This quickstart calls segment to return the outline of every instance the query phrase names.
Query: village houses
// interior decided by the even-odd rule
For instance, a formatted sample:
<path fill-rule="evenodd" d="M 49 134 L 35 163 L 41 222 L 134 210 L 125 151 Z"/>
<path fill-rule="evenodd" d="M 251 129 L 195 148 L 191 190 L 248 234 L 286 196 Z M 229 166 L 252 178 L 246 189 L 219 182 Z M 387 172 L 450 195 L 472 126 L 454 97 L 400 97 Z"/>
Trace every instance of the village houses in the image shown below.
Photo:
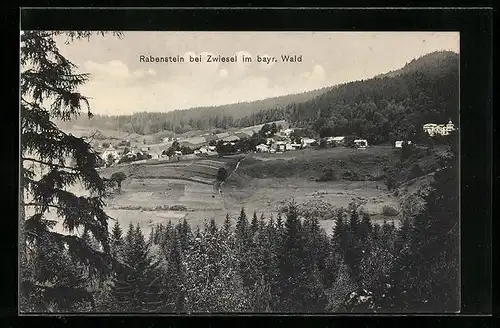
<path fill-rule="evenodd" d="M 301 139 L 301 144 L 303 148 L 311 146 L 311 144 L 315 143 L 317 141 L 314 139 L 305 137 Z"/>
<path fill-rule="evenodd" d="M 395 141 L 395 148 L 402 148 L 404 141 L 402 140 L 398 140 L 400 141 Z M 407 141 L 408 144 L 410 145 L 412 142 L 411 141 Z"/>
<path fill-rule="evenodd" d="M 257 153 L 258 152 L 268 152 L 269 150 L 269 146 L 265 144 L 260 144 L 256 146 Z"/>
<path fill-rule="evenodd" d="M 112 156 L 115 162 L 119 160 L 120 156 L 119 150 L 115 149 L 111 144 L 107 149 L 102 152 L 101 158 L 105 161 L 111 156 Z"/>
<path fill-rule="evenodd" d="M 446 124 L 438 124 L 430 123 L 423 125 L 423 130 L 431 136 L 440 135 L 444 136 L 455 130 L 454 124 L 453 124 L 451 120 Z"/>

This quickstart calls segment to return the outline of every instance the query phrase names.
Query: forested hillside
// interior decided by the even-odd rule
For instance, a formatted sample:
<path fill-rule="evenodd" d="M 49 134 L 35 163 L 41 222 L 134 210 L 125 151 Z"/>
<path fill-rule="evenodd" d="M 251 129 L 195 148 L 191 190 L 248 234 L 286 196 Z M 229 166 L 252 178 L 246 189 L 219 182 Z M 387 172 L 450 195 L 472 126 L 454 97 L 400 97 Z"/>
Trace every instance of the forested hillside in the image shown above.
<path fill-rule="evenodd" d="M 282 109 L 293 103 L 296 104 L 312 99 L 333 87 L 326 87 L 306 92 L 265 99 L 251 102 L 244 102 L 219 106 L 201 107 L 162 113 L 145 112 L 139 112 L 132 115 L 111 116 L 103 115 L 96 115 L 90 120 L 86 117 L 80 117 L 72 121 L 70 125 L 87 126 L 91 126 L 98 129 L 120 129 L 126 132 L 144 134 L 151 134 L 166 130 L 178 133 L 182 133 L 194 130 L 219 129 L 225 129 L 233 127 L 243 127 L 251 125 L 248 120 L 250 115 L 269 108 L 278 109 Z M 57 122 L 63 127 L 65 122 Z"/>
<path fill-rule="evenodd" d="M 181 133 L 193 130 L 222 129 L 255 125 L 278 120 L 287 119 L 293 126 L 310 128 L 320 137 L 339 135 L 356 135 L 367 139 L 372 144 L 391 142 L 395 139 L 408 138 L 416 140 L 423 136 L 421 125 L 429 122 L 446 123 L 450 119 L 458 123 L 459 95 L 459 55 L 449 51 L 441 51 L 429 54 L 408 63 L 399 70 L 390 72 L 368 80 L 357 81 L 307 92 L 262 100 L 220 106 L 195 108 L 164 113 L 154 113 L 144 112 L 126 116 L 105 116 L 97 115 L 91 120 L 85 117 L 75 120 L 72 124 L 107 129 L 120 129 L 128 133 L 150 134 L 165 130 Z"/>
<path fill-rule="evenodd" d="M 429 54 L 409 63 L 399 71 L 390 72 L 386 75 L 363 81 L 351 82 L 330 90 L 307 102 L 292 104 L 283 109 L 269 109 L 252 115 L 244 120 L 252 124 L 273 120 L 287 119 L 294 126 L 311 128 L 321 137 L 340 135 L 355 135 L 366 138 L 371 144 L 386 142 L 402 138 L 410 138 L 416 140 L 423 136 L 422 125 L 426 123 L 447 123 L 449 119 L 458 122 L 459 99 L 459 59 L 456 53 L 443 51 Z"/>

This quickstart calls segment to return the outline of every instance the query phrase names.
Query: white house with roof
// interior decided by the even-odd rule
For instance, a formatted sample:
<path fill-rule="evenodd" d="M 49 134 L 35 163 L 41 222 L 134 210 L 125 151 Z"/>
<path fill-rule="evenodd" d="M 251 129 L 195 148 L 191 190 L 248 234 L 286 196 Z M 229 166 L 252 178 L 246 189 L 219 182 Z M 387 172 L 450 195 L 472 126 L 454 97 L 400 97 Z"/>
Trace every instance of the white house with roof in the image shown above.
<path fill-rule="evenodd" d="M 294 129 L 290 128 L 286 129 L 285 129 L 281 131 L 282 134 L 288 137 L 294 132 Z"/>
<path fill-rule="evenodd" d="M 269 152 L 270 148 L 268 145 L 264 144 L 260 144 L 256 146 L 257 153 L 258 152 Z"/>
<path fill-rule="evenodd" d="M 287 142 L 283 141 L 277 141 L 275 144 L 276 150 L 282 152 L 286 151 L 286 146 Z"/>
<path fill-rule="evenodd" d="M 363 149 L 367 147 L 368 147 L 368 143 L 366 139 L 357 139 L 353 141 L 355 142 L 354 143 L 357 148 Z"/>
<path fill-rule="evenodd" d="M 336 145 L 343 145 L 345 142 L 345 136 L 337 136 L 332 138 L 332 143 L 334 143 Z"/>
<path fill-rule="evenodd" d="M 301 139 L 301 143 L 302 147 L 307 147 L 311 146 L 312 142 L 313 143 L 317 141 L 314 139 L 305 137 Z"/>
<path fill-rule="evenodd" d="M 395 148 L 402 148 L 402 146 L 404 142 L 403 140 L 398 140 L 400 141 L 395 141 Z M 413 143 L 411 141 L 407 141 L 408 145 L 409 144 Z"/>
<path fill-rule="evenodd" d="M 115 162 L 120 159 L 120 152 L 111 145 L 108 148 L 102 152 L 101 158 L 105 161 L 111 156 L 113 157 Z"/>
<path fill-rule="evenodd" d="M 431 136 L 442 135 L 442 136 L 449 135 L 449 133 L 455 130 L 455 127 L 451 120 L 446 124 L 440 124 L 428 123 L 423 125 L 423 130 Z"/>

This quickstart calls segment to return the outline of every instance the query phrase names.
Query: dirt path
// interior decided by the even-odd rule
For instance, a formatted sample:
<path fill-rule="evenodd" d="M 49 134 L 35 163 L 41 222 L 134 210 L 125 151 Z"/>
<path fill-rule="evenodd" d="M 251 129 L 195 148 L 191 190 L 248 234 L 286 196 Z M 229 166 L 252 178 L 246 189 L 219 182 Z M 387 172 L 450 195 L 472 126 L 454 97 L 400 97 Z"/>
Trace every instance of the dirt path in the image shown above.
<path fill-rule="evenodd" d="M 227 213 L 227 209 L 223 195 L 222 190 L 224 183 L 224 181 L 220 183 L 218 189 L 219 196 L 221 197 L 223 207 L 225 212 Z M 229 179 L 234 172 L 236 172 L 239 167 L 240 163 L 249 155 L 246 155 L 246 156 L 238 161 L 236 165 L 234 170 L 232 171 L 231 172 L 226 179 L 227 180 Z"/>

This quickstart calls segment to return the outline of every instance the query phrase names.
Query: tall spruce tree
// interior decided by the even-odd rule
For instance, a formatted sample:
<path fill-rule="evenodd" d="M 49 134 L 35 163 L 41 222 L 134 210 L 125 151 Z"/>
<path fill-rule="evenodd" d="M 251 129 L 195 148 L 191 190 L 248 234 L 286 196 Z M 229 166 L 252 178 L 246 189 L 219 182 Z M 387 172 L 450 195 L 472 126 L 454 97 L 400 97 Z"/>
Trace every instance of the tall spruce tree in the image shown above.
<path fill-rule="evenodd" d="M 94 274 L 98 271 L 105 273 L 110 269 L 108 233 L 108 216 L 103 210 L 103 197 L 105 193 L 105 185 L 95 169 L 98 165 L 99 157 L 85 140 L 63 132 L 54 123 L 54 119 L 67 121 L 80 115 L 84 103 L 87 107 L 88 116 L 91 116 L 88 99 L 78 92 L 78 88 L 88 80 L 88 74 L 76 73 L 76 66 L 60 53 L 55 38 L 67 37 L 66 42 L 70 43 L 75 39 L 91 38 L 92 32 L 72 32 L 22 31 L 21 36 L 20 62 L 21 66 L 20 84 L 21 132 L 20 248 L 22 298 L 30 294 L 40 294 L 47 298 L 62 299 L 69 299 L 72 289 L 76 294 L 83 295 L 72 288 L 30 279 L 35 277 L 25 270 L 45 264 L 38 262 L 27 263 L 35 257 L 34 251 L 45 242 L 62 245 L 67 248 L 68 256 L 91 267 L 90 273 Z M 79 227 L 88 229 L 99 243 L 101 250 L 95 250 L 73 233 Z M 91 196 L 77 196 L 67 189 L 79 181 Z M 71 234 L 62 234 L 53 230 L 56 221 L 62 222 L 62 226 Z M 21 301 L 21 311 L 25 311 L 25 305 L 29 308 L 29 300 L 25 299 Z M 65 288 L 65 295 L 54 291 L 61 287 Z M 56 270 L 48 275 L 57 276 Z"/>
<path fill-rule="evenodd" d="M 252 235 L 251 228 L 248 221 L 244 208 L 242 208 L 236 224 L 235 237 L 236 247 L 239 264 L 239 273 L 243 280 L 243 283 L 245 287 L 253 286 L 254 282 L 251 265 L 252 263 L 250 255 L 252 243 Z"/>
<path fill-rule="evenodd" d="M 123 259 L 126 266 L 120 270 L 114 280 L 114 284 L 112 291 L 115 307 L 114 311 L 119 312 L 133 312 L 137 313 L 152 312 L 162 312 L 164 308 L 160 273 L 158 269 L 158 265 L 149 254 L 149 245 L 146 241 L 139 225 L 135 227 L 130 223 L 125 240 Z"/>
<path fill-rule="evenodd" d="M 280 310 L 286 312 L 295 312 L 303 310 L 305 298 L 304 297 L 304 262 L 305 256 L 302 226 L 298 214 L 297 205 L 292 201 L 287 207 L 286 214 L 284 244 L 281 250 L 279 259 L 280 267 L 280 277 L 281 283 L 280 298 L 281 302 L 280 306 Z"/>
<path fill-rule="evenodd" d="M 252 234 L 255 234 L 257 232 L 258 228 L 258 220 L 257 213 L 254 211 L 251 222 L 251 230 Z"/>
<path fill-rule="evenodd" d="M 123 233 L 120 225 L 118 221 L 115 221 L 115 223 L 112 230 L 111 237 L 110 247 L 111 251 L 111 255 L 115 258 L 121 258 L 122 251 L 123 245 Z"/>

